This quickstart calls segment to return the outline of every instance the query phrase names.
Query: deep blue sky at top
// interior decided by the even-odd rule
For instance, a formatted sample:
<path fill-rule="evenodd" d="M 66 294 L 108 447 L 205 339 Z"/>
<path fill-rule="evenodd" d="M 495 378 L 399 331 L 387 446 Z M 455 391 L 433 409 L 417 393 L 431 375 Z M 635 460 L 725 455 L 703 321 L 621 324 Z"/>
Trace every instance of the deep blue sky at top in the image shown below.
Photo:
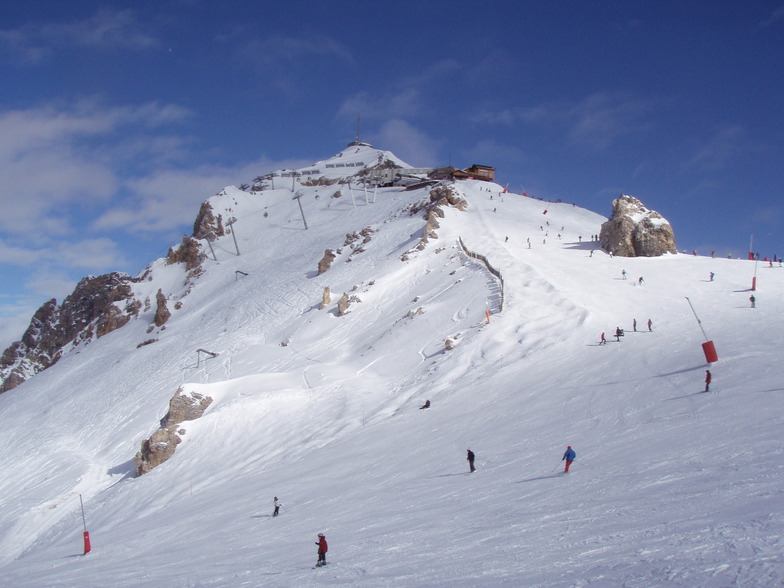
<path fill-rule="evenodd" d="M 362 139 L 389 150 L 414 166 L 486 164 L 496 166 L 498 182 L 543 199 L 562 199 L 607 215 L 613 198 L 622 192 L 634 195 L 672 222 L 680 249 L 744 256 L 753 232 L 756 251 L 783 255 L 784 57 L 784 1 L 560 1 L 296 2 L 168 0 L 137 2 L 43 0 L 0 7 L 0 161 L 2 216 L 0 220 L 0 346 L 20 336 L 33 310 L 50 297 L 64 298 L 81 276 L 117 270 L 134 274 L 189 232 L 200 202 L 226 185 L 247 182 L 260 173 L 326 158 L 355 138 L 357 113 L 362 114 Z"/>

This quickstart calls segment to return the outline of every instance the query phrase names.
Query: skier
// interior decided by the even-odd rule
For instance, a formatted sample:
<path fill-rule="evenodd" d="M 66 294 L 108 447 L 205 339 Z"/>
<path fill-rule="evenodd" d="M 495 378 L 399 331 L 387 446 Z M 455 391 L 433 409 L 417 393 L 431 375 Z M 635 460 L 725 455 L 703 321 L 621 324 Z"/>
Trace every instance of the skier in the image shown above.
<path fill-rule="evenodd" d="M 320 567 L 327 564 L 326 559 L 326 554 L 328 550 L 327 542 L 324 534 L 319 532 L 318 536 L 319 540 L 314 544 L 318 545 L 318 559 L 316 567 Z"/>
<path fill-rule="evenodd" d="M 752 294 L 749 299 L 751 306 L 751 308 L 755 308 L 756 306 L 756 300 L 754 295 Z"/>
<path fill-rule="evenodd" d="M 651 319 L 648 319 L 647 324 L 650 333 L 651 330 L 652 332 L 652 323 Z"/>
<path fill-rule="evenodd" d="M 475 470 L 474 462 L 475 458 L 475 455 L 469 447 L 467 450 L 467 460 L 469 463 L 470 468 L 470 472 L 474 472 Z"/>
<path fill-rule="evenodd" d="M 706 369 L 705 384 L 705 388 L 704 392 L 708 392 L 709 391 L 709 387 L 711 383 L 712 379 L 712 375 L 710 371 Z"/>
<path fill-rule="evenodd" d="M 601 337 L 599 345 L 607 344 L 606 343 L 605 334 L 603 331 L 601 334 Z"/>
<path fill-rule="evenodd" d="M 714 281 L 714 276 L 715 276 L 714 272 L 710 272 L 709 281 Z"/>
<path fill-rule="evenodd" d="M 625 269 L 623 269 L 621 273 L 622 273 L 622 279 L 625 280 L 627 279 L 627 273 Z"/>
<path fill-rule="evenodd" d="M 637 324 L 636 319 L 637 318 L 633 319 L 633 331 L 636 332 L 637 330 Z"/>
<path fill-rule="evenodd" d="M 641 275 L 638 279 L 638 285 L 642 286 L 641 285 L 643 284 L 644 280 L 642 276 Z"/>
<path fill-rule="evenodd" d="M 430 408 L 430 401 L 429 399 L 425 401 L 425 403 L 419 408 L 421 409 L 425 409 Z"/>
<path fill-rule="evenodd" d="M 570 466 L 575 459 L 576 455 L 575 451 L 573 450 L 571 446 L 568 446 L 567 449 L 562 458 L 562 461 L 565 461 L 565 468 L 563 472 L 568 473 Z"/>
<path fill-rule="evenodd" d="M 615 333 L 616 341 L 619 342 L 621 337 L 624 336 L 624 332 L 618 327 L 617 326 Z"/>
<path fill-rule="evenodd" d="M 272 516 L 274 517 L 278 516 L 280 507 L 281 507 L 281 503 L 278 498 L 279 497 L 275 496 L 273 501 L 274 509 Z"/>

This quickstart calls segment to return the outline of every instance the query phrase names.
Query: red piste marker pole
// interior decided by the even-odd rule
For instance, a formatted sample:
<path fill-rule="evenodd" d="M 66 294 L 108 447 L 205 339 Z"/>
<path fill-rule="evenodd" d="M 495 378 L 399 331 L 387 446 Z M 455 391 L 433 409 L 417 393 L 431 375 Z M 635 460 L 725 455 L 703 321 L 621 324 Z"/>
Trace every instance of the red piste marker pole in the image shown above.
<path fill-rule="evenodd" d="M 702 345 L 702 347 L 707 363 L 718 362 L 718 356 L 713 341 L 709 340 L 700 320 L 689 298 L 685 297 L 706 340 Z"/>
<path fill-rule="evenodd" d="M 80 493 L 80 502 L 83 520 L 84 534 L 83 532 L 84 540 L 84 550 L 83 555 L 88 554 L 91 550 L 91 545 L 90 540 L 89 533 L 86 528 L 86 522 L 83 503 L 82 496 Z"/>

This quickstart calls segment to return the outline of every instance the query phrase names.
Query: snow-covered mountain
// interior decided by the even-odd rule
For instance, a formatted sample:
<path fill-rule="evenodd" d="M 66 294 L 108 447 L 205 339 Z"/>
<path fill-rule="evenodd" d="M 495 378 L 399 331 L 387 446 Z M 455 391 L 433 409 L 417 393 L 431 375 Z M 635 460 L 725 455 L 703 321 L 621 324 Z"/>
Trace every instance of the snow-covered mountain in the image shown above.
<path fill-rule="evenodd" d="M 591 240 L 607 217 L 564 203 L 550 203 L 505 193 L 499 185 L 475 180 L 451 182 L 449 201 L 432 202 L 444 187 L 366 189 L 334 182 L 385 161 L 412 167 L 367 145 L 356 145 L 297 173 L 257 179 L 247 192 L 230 186 L 208 200 L 216 237 L 198 240 L 203 258 L 196 268 L 166 257 L 153 262 L 130 286 L 137 301 L 154 300 L 161 290 L 172 316 L 156 327 L 156 304 L 142 305 L 128 322 L 98 338 L 79 340 L 53 365 L 0 396 L 0 443 L 5 449 L 0 495 L 0 575 L 7 586 L 774 586 L 784 582 L 784 467 L 782 463 L 782 382 L 778 350 L 784 305 L 784 268 L 751 262 L 686 255 L 639 258 L 609 257 Z M 170 459 L 144 476 L 135 477 L 134 455 L 156 429 L 176 390 L 213 398 L 202 418 L 182 423 L 181 442 Z M 313 570 L 318 532 L 329 539 L 328 567 Z M 705 364 L 703 329 L 718 350 L 718 363 Z M 93 552 L 83 556 L 82 496 Z M 567 444 L 578 452 L 570 473 L 561 474 Z M 477 472 L 469 475 L 465 455 L 469 446 L 477 455 Z M 273 495 L 284 503 L 279 517 L 271 518 Z M 328 270 L 318 273 L 327 249 L 335 256 Z M 756 272 L 756 308 L 751 308 L 749 287 Z M 703 392 L 706 368 L 714 375 L 709 393 Z M 350 305 L 341 317 L 337 302 L 345 293 Z M 626 335 L 616 343 L 616 326 Z"/>

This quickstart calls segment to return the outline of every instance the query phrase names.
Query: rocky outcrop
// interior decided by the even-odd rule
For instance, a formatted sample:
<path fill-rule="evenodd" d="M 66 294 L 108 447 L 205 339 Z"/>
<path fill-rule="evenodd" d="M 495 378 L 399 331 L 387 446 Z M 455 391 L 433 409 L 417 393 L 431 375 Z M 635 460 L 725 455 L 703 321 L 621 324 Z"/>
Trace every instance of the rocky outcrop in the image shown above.
<path fill-rule="evenodd" d="M 191 421 L 201 417 L 206 409 L 212 402 L 212 398 L 195 392 L 186 393 L 181 386 L 175 393 L 169 404 L 169 410 L 162 420 L 160 428 L 153 433 L 150 438 L 142 442 L 141 449 L 134 458 L 137 477 L 147 473 L 170 458 L 174 453 L 178 444 L 182 441 L 181 437 L 186 431 L 179 426 L 186 421 Z"/>
<path fill-rule="evenodd" d="M 206 259 L 206 255 L 202 253 L 198 241 L 184 234 L 180 246 L 169 248 L 166 258 L 167 264 L 184 263 L 187 271 L 190 271 L 200 266 L 202 262 Z"/>
<path fill-rule="evenodd" d="M 172 315 L 167 306 L 167 300 L 161 289 L 159 289 L 156 294 L 156 312 L 154 318 L 154 323 L 157 328 L 165 324 Z"/>
<path fill-rule="evenodd" d="M 194 223 L 192 235 L 195 239 L 202 239 L 207 238 L 213 242 L 217 237 L 225 236 L 225 228 L 224 230 L 222 215 L 215 217 L 212 206 L 208 201 L 204 201 L 201 206 L 198 214 Z"/>
<path fill-rule="evenodd" d="M 132 284 L 137 281 L 126 274 L 112 273 L 95 277 L 89 276 L 82 279 L 71 294 L 59 306 L 54 298 L 41 306 L 34 315 L 21 340 L 7 348 L 0 359 L 0 392 L 4 392 L 17 386 L 33 375 L 55 364 L 69 347 L 103 336 L 123 326 L 133 317 L 137 316 L 142 304 L 133 298 Z"/>
<path fill-rule="evenodd" d="M 668 221 L 657 212 L 647 209 L 640 200 L 632 196 L 622 194 L 612 203 L 612 215 L 609 220 L 602 225 L 599 238 L 602 248 L 614 255 L 626 257 L 653 257 L 677 252 L 673 230 Z"/>

